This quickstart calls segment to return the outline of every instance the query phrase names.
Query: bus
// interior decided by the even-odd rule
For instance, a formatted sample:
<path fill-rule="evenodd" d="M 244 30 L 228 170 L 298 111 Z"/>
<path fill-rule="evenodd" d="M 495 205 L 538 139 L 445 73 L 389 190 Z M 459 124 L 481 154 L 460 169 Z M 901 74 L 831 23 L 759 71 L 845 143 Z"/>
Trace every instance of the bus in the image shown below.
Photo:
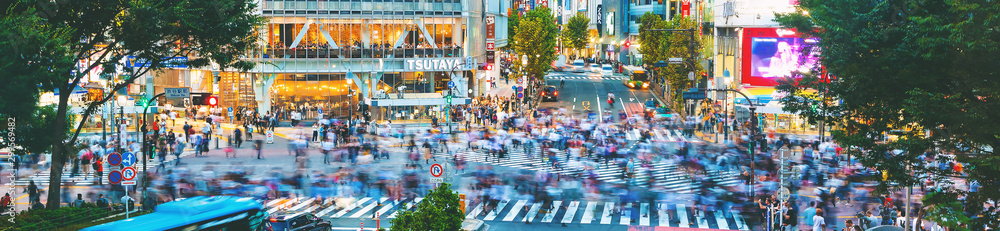
<path fill-rule="evenodd" d="M 630 88 L 638 88 L 643 89 L 648 88 L 649 84 L 649 79 L 647 74 L 645 70 L 639 67 L 631 66 L 625 66 L 623 73 L 626 76 L 622 78 L 622 83 Z"/>
<path fill-rule="evenodd" d="M 267 211 L 263 205 L 253 198 L 247 197 L 219 196 L 200 196 L 162 204 L 155 207 L 155 212 L 149 214 L 86 228 L 84 231 L 138 230 L 175 230 L 179 231 L 208 230 L 227 230 L 264 231 L 269 224 L 267 220 Z"/>

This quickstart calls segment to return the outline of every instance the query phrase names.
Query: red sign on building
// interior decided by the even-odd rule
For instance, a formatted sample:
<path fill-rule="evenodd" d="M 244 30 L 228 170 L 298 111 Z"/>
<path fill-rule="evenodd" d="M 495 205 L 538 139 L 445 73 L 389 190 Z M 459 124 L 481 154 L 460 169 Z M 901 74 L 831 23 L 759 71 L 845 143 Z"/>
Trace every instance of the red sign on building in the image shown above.
<path fill-rule="evenodd" d="M 683 17 L 687 17 L 690 16 L 690 12 L 691 4 L 690 0 L 684 0 L 682 1 L 681 12 Z"/>
<path fill-rule="evenodd" d="M 490 15 L 486 17 L 485 22 L 486 20 L 486 39 L 495 39 L 495 16 Z"/>

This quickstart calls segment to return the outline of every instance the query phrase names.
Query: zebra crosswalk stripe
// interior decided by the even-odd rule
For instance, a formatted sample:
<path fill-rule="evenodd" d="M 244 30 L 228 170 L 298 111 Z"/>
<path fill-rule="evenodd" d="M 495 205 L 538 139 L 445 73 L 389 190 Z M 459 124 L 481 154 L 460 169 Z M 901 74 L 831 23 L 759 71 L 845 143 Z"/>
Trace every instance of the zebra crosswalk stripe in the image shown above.
<path fill-rule="evenodd" d="M 611 213 L 619 205 L 614 202 L 604 202 L 565 200 L 551 201 L 551 209 L 544 208 L 543 203 L 528 203 L 528 200 L 499 202 L 496 210 L 482 215 L 483 203 L 475 204 L 476 209 L 466 217 L 473 219 L 496 222 L 533 222 L 539 219 L 541 223 L 590 224 L 595 222 L 595 217 L 600 217 L 599 224 L 634 225 L 652 227 L 689 227 L 691 223 L 696 223 L 695 228 L 734 230 L 749 230 L 742 217 L 737 213 L 719 210 L 699 212 L 690 205 L 659 203 L 627 203 L 622 206 L 620 213 Z M 269 213 L 284 211 L 293 212 L 310 212 L 320 210 L 317 216 L 324 217 L 349 219 L 376 215 L 391 219 L 396 217 L 399 212 L 413 208 L 414 204 L 419 202 L 424 198 L 408 199 L 395 203 L 385 197 L 377 198 L 365 197 L 351 203 L 347 206 L 338 206 L 311 198 L 279 198 L 265 203 Z M 671 222 L 671 210 L 675 211 L 678 223 Z M 692 215 L 697 220 L 690 220 L 688 213 Z M 325 202 L 334 202 L 328 198 Z M 538 216 L 544 210 L 544 216 Z M 578 216 L 583 208 L 582 216 Z M 522 219 L 515 219 L 522 215 Z M 333 216 L 327 215 L 336 212 Z M 381 202 L 382 206 L 377 205 Z M 391 212 L 388 216 L 384 215 Z"/>

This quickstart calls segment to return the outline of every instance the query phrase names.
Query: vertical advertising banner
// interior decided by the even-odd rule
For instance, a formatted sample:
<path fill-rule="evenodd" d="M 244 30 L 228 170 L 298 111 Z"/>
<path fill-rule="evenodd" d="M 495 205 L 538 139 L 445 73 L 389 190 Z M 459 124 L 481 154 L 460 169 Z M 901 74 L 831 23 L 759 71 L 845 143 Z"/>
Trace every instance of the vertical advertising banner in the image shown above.
<path fill-rule="evenodd" d="M 690 16 L 690 12 L 691 4 L 690 0 L 684 0 L 682 1 L 681 12 L 683 17 L 688 17 Z"/>
<path fill-rule="evenodd" d="M 486 16 L 486 39 L 490 40 L 491 39 L 495 39 L 495 16 L 491 15 L 490 16 Z"/>

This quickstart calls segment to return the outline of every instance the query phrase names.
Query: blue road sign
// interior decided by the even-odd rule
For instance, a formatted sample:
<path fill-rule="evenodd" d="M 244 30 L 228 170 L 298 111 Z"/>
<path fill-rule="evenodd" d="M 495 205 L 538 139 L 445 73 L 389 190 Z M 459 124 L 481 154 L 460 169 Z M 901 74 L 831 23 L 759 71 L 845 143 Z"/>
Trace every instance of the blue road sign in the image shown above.
<path fill-rule="evenodd" d="M 137 158 L 135 154 L 130 152 L 126 152 L 121 155 L 121 164 L 123 167 L 127 167 L 132 166 L 137 162 Z"/>
<path fill-rule="evenodd" d="M 521 86 L 517 86 L 517 89 L 515 90 L 522 92 L 523 92 L 523 87 Z"/>
<path fill-rule="evenodd" d="M 449 81 L 448 83 L 448 87 L 450 88 L 454 88 L 455 86 L 455 85 L 454 81 Z"/>
<path fill-rule="evenodd" d="M 233 112 L 233 107 L 228 107 L 228 112 Z"/>
<path fill-rule="evenodd" d="M 519 92 L 517 94 L 518 99 L 519 98 L 523 98 L 523 93 Z"/>
<path fill-rule="evenodd" d="M 120 165 L 122 161 L 122 157 L 119 153 L 115 152 L 108 155 L 108 161 L 109 165 L 114 166 Z"/>
<path fill-rule="evenodd" d="M 118 184 L 120 183 L 122 179 L 122 175 L 120 171 L 110 171 L 108 175 L 108 179 L 111 184 Z"/>

